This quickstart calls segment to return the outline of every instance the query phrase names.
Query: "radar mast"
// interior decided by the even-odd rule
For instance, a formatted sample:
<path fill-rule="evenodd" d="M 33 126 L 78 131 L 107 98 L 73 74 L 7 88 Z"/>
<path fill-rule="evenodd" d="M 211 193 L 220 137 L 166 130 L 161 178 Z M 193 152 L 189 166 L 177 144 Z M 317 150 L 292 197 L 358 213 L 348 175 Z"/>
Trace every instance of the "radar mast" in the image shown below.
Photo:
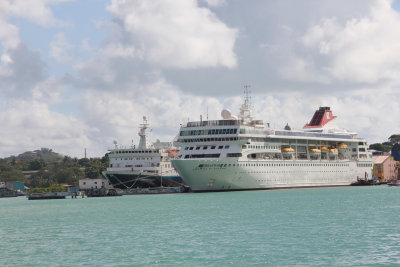
<path fill-rule="evenodd" d="M 241 107 L 239 117 L 242 124 L 247 124 L 251 122 L 253 118 L 253 117 L 251 114 L 251 109 L 250 98 L 249 94 L 251 93 L 249 89 L 250 87 L 250 85 L 245 85 L 244 88 L 245 88 L 244 93 L 245 95 L 244 102 Z"/>
<path fill-rule="evenodd" d="M 143 123 L 139 125 L 141 126 L 138 134 L 140 137 L 139 145 L 138 148 L 141 149 L 145 149 L 147 148 L 146 143 L 146 129 L 147 129 L 149 125 L 147 124 L 147 120 L 146 116 L 143 116 Z"/>

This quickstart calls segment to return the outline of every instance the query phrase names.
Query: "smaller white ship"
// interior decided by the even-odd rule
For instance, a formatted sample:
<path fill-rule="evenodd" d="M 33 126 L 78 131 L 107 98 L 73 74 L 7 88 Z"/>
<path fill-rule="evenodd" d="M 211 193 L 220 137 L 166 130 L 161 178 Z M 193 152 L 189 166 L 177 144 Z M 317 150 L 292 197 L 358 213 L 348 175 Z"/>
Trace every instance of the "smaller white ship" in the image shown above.
<path fill-rule="evenodd" d="M 158 139 L 154 144 L 147 141 L 146 131 L 149 126 L 146 117 L 143 117 L 143 122 L 140 126 L 139 134 L 140 138 L 138 146 L 133 145 L 129 147 L 120 147 L 114 140 L 114 148 L 110 149 L 108 154 L 109 160 L 109 167 L 102 174 L 110 183 L 115 188 L 119 188 L 127 191 L 140 188 L 167 187 L 181 187 L 183 183 L 179 175 L 171 164 L 171 159 L 175 159 L 179 150 L 173 146 L 172 142 L 160 142 Z"/>

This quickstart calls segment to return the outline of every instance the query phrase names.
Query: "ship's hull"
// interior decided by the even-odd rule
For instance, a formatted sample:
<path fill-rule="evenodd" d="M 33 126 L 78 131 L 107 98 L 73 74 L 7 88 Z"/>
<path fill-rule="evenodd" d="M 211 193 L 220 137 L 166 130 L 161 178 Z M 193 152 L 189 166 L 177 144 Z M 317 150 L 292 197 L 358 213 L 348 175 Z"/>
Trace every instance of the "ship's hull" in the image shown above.
<path fill-rule="evenodd" d="M 209 191 L 255 190 L 264 189 L 268 189 L 314 187 L 347 186 L 355 182 L 359 178 L 371 177 L 371 168 L 365 167 L 360 167 L 356 162 L 348 161 L 313 161 L 301 160 L 263 161 L 265 160 L 239 162 L 232 159 L 215 159 L 201 160 L 181 159 L 172 161 L 174 166 L 181 176 L 185 183 L 189 185 L 192 191 L 196 192 Z"/>
<path fill-rule="evenodd" d="M 160 186 L 172 187 L 181 185 L 183 182 L 180 176 L 162 176 L 155 174 L 151 173 L 139 172 L 141 173 L 134 172 L 130 172 L 106 171 L 102 174 L 109 182 L 114 188 L 124 189 L 139 188 L 159 187 Z"/>

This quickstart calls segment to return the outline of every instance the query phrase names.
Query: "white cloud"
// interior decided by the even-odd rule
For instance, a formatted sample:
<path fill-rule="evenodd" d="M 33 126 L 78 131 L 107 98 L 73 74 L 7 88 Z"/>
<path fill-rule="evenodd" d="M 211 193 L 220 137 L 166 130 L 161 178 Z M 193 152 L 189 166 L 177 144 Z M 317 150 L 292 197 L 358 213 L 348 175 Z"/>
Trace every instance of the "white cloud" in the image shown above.
<path fill-rule="evenodd" d="M 62 62 L 70 62 L 72 61 L 72 57 L 68 54 L 68 51 L 72 49 L 73 47 L 67 40 L 65 36 L 65 34 L 60 32 L 61 33 L 57 33 L 54 37 L 54 40 L 50 42 L 49 47 L 50 51 L 49 52 L 50 57 L 54 57 L 57 61 Z"/>
<path fill-rule="evenodd" d="M 226 0 L 202 0 L 205 2 L 210 6 L 212 7 L 216 7 L 221 6 L 226 4 Z"/>
<path fill-rule="evenodd" d="M 25 44 L 21 43 L 16 49 L 10 51 L 9 54 L 3 55 L 2 58 L 6 58 L 6 64 L 0 65 L 0 91 L 8 96 L 13 98 L 17 97 L 26 98 L 30 98 L 32 88 L 45 79 L 44 70 L 44 63 L 41 59 L 39 53 L 33 52 L 27 48 Z"/>
<path fill-rule="evenodd" d="M 133 138 L 135 145 L 138 141 L 138 126 L 142 121 L 142 116 L 147 116 L 152 128 L 152 140 L 159 139 L 166 141 L 171 141 L 174 136 L 178 134 L 179 126 L 180 123 L 187 122 L 188 118 L 192 120 L 199 120 L 201 113 L 206 120 L 207 107 L 211 118 L 219 119 L 219 112 L 222 110 L 223 106 L 217 99 L 208 97 L 195 97 L 182 93 L 173 86 L 162 80 L 160 80 L 149 85 L 141 86 L 134 91 L 120 92 L 116 91 L 112 92 L 103 92 L 89 91 L 86 95 L 82 104 L 83 112 L 86 116 L 88 126 L 98 127 L 103 135 L 103 143 L 110 145 L 112 144 L 112 140 L 116 139 L 121 143 L 129 144 Z"/>
<path fill-rule="evenodd" d="M 8 106 L 1 107 L 0 118 L 0 125 L 8 125 L 2 129 L 2 137 L 0 140 L 0 145 L 1 149 L 0 156 L 4 157 L 21 153 L 28 150 L 34 150 L 43 147 L 56 148 L 55 151 L 69 155 L 79 155 L 85 146 L 90 146 L 92 143 L 90 136 L 95 130 L 88 127 L 81 121 L 71 116 L 67 116 L 50 110 L 47 105 L 34 101 L 25 101 L 19 100 L 17 101 L 11 101 Z"/>
<path fill-rule="evenodd" d="M 66 24 L 56 19 L 55 19 L 49 6 L 61 2 L 66 2 L 72 0 L 37 0 L 33 1 L 17 0 L 2 0 L 0 3 L 0 40 L 2 45 L 5 50 L 14 49 L 20 44 L 18 33 L 18 27 L 7 21 L 10 17 L 17 17 L 26 19 L 34 23 L 47 27 L 57 25 L 64 25 Z"/>
<path fill-rule="evenodd" d="M 108 43 L 101 49 L 100 53 L 107 57 L 114 58 L 112 57 L 129 58 L 134 58 L 135 54 L 135 48 L 131 46 L 127 46 L 120 43 Z"/>
<path fill-rule="evenodd" d="M 218 19 L 215 14 L 208 9 L 199 7 L 196 0 L 144 1 L 137 0 L 129 1 L 113 0 L 108 9 L 113 16 L 122 23 L 123 30 L 128 35 L 124 40 L 130 39 L 131 46 L 133 46 L 144 55 L 143 59 L 151 63 L 165 67 L 184 68 L 214 67 L 221 66 L 231 68 L 235 67 L 237 64 L 236 56 L 233 50 L 238 30 L 230 28 Z"/>
<path fill-rule="evenodd" d="M 331 18 L 323 19 L 321 23 L 310 27 L 302 38 L 302 43 L 307 52 L 307 55 L 299 55 L 303 60 L 307 62 L 308 67 L 298 68 L 291 72 L 284 69 L 282 71 L 297 80 L 299 76 L 303 77 L 308 80 L 311 76 L 316 77 L 315 82 L 326 82 L 327 80 L 339 82 L 368 83 L 376 83 L 380 81 L 391 81 L 396 83 L 400 82 L 400 14 L 391 7 L 391 1 L 376 1 L 370 8 L 369 13 L 359 18 L 349 19 L 343 23 L 335 18 Z M 294 59 L 295 63 L 299 59 Z M 320 77 L 325 77 L 321 81 Z"/>
<path fill-rule="evenodd" d="M 75 1 L 73 0 L 37 0 L 33 1 L 19 0 L 2 0 L 2 2 L 0 5 L 0 16 L 15 16 L 27 19 L 34 23 L 44 26 L 64 25 L 65 24 L 54 18 L 53 14 L 49 6 L 55 4 L 63 2 Z"/>
<path fill-rule="evenodd" d="M 67 90 L 67 86 L 61 81 L 53 77 L 50 77 L 45 80 L 37 84 L 36 86 L 32 87 L 32 99 L 41 103 L 54 104 L 63 102 L 63 100 L 61 96 L 61 94 Z"/>
<path fill-rule="evenodd" d="M 310 59 L 305 59 L 298 56 L 293 56 L 288 64 L 285 65 L 278 69 L 277 72 L 283 79 L 290 77 L 290 79 L 299 82 L 316 82 L 326 84 L 330 83 L 330 78 L 326 74 L 322 72 L 317 70 L 314 62 Z"/>
<path fill-rule="evenodd" d="M 13 49 L 14 49 L 18 46 L 20 42 L 18 34 L 18 28 L 14 25 L 7 23 L 7 21 L 3 18 L 2 17 L 0 12 L 0 39 L 2 47 L 6 50 Z"/>

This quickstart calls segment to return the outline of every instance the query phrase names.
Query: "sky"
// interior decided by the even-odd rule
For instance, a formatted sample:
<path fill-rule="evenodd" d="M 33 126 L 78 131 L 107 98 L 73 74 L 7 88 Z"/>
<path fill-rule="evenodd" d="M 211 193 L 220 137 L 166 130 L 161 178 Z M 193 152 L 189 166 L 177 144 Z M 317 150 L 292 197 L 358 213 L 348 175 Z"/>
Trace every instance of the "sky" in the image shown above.
<path fill-rule="evenodd" d="M 400 133 L 400 0 L 342 0 L 330 1 L 308 0 L 151 0 L 34 0 L 0 0 L 0 158 L 46 147 L 68 156 L 82 158 L 86 147 L 87 157 L 102 157 L 116 140 L 121 146 L 139 143 L 138 129 L 144 115 L 151 127 L 150 140 L 172 141 L 179 131 L 180 124 L 205 118 L 220 119 L 221 110 L 227 108 L 237 115 L 243 99 L 243 85 L 250 85 L 253 115 L 281 130 L 287 123 L 294 129 L 301 129 L 319 106 L 330 106 L 341 128 L 357 132 L 370 143 L 385 142 L 389 136 Z"/>

